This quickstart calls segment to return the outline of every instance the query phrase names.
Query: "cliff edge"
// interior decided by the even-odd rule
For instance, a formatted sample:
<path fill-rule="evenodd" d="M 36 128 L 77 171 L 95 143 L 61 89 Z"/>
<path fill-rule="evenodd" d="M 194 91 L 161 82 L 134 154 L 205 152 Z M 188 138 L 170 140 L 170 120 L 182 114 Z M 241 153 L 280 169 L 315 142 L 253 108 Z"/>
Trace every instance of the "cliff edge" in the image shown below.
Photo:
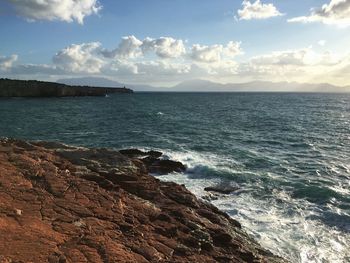
<path fill-rule="evenodd" d="M 0 142 L 0 262 L 48 262 L 52 263 L 77 262 L 245 262 L 286 262 L 260 246 L 242 230 L 240 224 L 210 204 L 199 200 L 184 187 L 174 183 L 162 182 L 149 174 L 149 170 L 164 172 L 183 168 L 181 163 L 159 161 L 160 152 L 147 152 L 148 157 L 136 158 L 129 152 L 104 149 L 93 149 L 74 147 L 56 143 L 36 142 L 28 142 L 3 138 Z"/>
<path fill-rule="evenodd" d="M 52 82 L 48 82 L 32 80 L 27 81 L 21 80 L 0 79 L 0 97 L 69 97 L 92 96 L 104 96 L 108 94 L 119 93 L 133 93 L 132 89 L 122 88 L 107 88 L 101 87 L 79 86 L 71 86 L 63 84 Z"/>

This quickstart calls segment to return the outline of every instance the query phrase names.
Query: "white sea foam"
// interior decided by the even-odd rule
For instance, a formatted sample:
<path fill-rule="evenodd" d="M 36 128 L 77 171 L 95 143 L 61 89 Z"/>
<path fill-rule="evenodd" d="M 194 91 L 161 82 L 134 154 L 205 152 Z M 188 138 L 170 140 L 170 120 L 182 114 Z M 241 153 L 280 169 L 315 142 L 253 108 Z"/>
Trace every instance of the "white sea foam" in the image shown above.
<path fill-rule="evenodd" d="M 241 222 L 245 230 L 260 242 L 263 246 L 295 263 L 337 263 L 350 262 L 350 231 L 345 232 L 321 222 L 323 208 L 318 206 L 303 199 L 294 199 L 287 190 L 275 189 L 264 197 L 255 194 L 263 188 L 257 180 L 255 185 L 245 185 L 241 184 L 242 190 L 227 196 L 222 196 L 216 200 L 212 200 L 212 203 Z M 187 174 L 172 174 L 159 177 L 163 181 L 174 181 L 184 185 L 200 198 L 209 194 L 204 191 L 205 187 L 214 185 L 221 182 L 220 178 L 203 174 L 209 171 L 221 171 L 235 173 L 242 172 L 240 164 L 233 160 L 210 154 L 201 154 L 189 151 L 181 152 L 169 152 L 168 157 L 182 162 L 189 167 Z M 271 173 L 267 175 L 272 179 L 279 179 L 278 175 Z M 255 173 L 250 176 L 261 176 Z M 343 188 L 333 190 L 343 191 Z"/>

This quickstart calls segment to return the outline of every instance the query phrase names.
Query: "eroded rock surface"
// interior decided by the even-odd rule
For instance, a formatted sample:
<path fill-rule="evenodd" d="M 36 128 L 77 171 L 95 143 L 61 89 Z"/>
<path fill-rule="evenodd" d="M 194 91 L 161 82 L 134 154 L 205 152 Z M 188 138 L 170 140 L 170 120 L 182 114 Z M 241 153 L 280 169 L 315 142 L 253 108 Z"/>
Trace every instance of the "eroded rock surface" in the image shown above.
<path fill-rule="evenodd" d="M 220 184 L 213 186 L 204 188 L 204 190 L 208 192 L 212 192 L 226 195 L 230 194 L 240 189 L 238 186 L 234 186 L 228 185 Z"/>
<path fill-rule="evenodd" d="M 157 151 L 150 151 L 146 152 L 136 149 L 128 149 L 124 150 L 120 150 L 119 152 L 124 155 L 130 158 L 135 158 L 139 160 L 144 164 L 146 168 L 149 173 L 162 175 L 171 173 L 176 172 L 184 172 L 186 169 L 185 165 L 180 162 L 175 161 L 161 158 L 164 153 Z"/>
<path fill-rule="evenodd" d="M 147 173 L 147 169 L 142 161 L 125 156 L 116 151 L 105 149 L 89 149 L 72 147 L 55 143 L 30 143 L 22 141 L 3 139 L 0 143 L 0 262 L 47 262 L 54 263 L 75 262 L 246 262 L 285 262 L 259 246 L 240 229 L 240 224 L 213 206 L 199 200 L 184 187 L 173 183 L 161 182 Z"/>

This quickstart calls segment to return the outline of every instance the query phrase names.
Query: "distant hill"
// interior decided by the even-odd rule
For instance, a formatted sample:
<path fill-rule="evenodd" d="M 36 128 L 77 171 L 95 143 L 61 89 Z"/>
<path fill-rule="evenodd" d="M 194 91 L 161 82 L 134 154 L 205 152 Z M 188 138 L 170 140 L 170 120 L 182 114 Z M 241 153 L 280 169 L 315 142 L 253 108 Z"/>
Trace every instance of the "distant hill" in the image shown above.
<path fill-rule="evenodd" d="M 256 81 L 244 83 L 234 83 L 224 84 L 203 80 L 193 80 L 189 81 L 185 81 L 175 86 L 170 90 L 183 91 L 212 92 L 350 92 L 350 87 L 340 87 L 325 83 L 319 84 L 308 84 L 292 82 L 278 82 Z"/>
<path fill-rule="evenodd" d="M 196 79 L 182 82 L 172 87 L 155 87 L 148 85 L 138 85 L 122 83 L 105 78 L 89 77 L 84 78 L 59 79 L 57 82 L 72 85 L 88 85 L 110 87 L 126 87 L 138 92 L 148 91 L 167 92 L 329 92 L 327 93 L 336 92 L 336 93 L 343 92 L 350 92 L 350 87 L 341 87 L 325 83 L 317 84 L 309 84 L 293 82 L 279 82 L 255 81 L 244 83 L 233 83 L 223 84 L 206 80 Z"/>
<path fill-rule="evenodd" d="M 48 82 L 32 80 L 27 81 L 23 80 L 0 79 L 0 97 L 64 97 L 91 96 L 104 96 L 108 94 L 117 93 L 132 93 L 133 91 L 129 89 L 121 88 L 98 87 L 86 86 L 75 86 L 63 84 L 52 82 Z"/>

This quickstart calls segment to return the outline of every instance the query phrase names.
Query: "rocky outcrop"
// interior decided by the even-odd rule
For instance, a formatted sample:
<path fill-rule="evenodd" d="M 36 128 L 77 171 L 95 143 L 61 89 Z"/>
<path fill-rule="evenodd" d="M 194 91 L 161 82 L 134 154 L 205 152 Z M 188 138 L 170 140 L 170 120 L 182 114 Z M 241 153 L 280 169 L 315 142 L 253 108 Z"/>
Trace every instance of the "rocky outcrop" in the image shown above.
<path fill-rule="evenodd" d="M 240 189 L 238 186 L 231 186 L 230 184 L 224 185 L 226 184 L 219 184 L 217 185 L 204 188 L 205 191 L 210 192 L 218 193 L 226 195 L 230 194 Z"/>
<path fill-rule="evenodd" d="M 101 87 L 79 86 L 72 86 L 51 82 L 36 81 L 32 80 L 28 81 L 4 79 L 0 79 L 0 97 L 63 97 L 96 96 L 104 96 L 109 94 L 118 93 L 132 93 L 133 91 L 129 89 L 123 88 L 105 88 Z"/>
<path fill-rule="evenodd" d="M 264 249 L 242 231 L 240 224 L 210 204 L 200 201 L 184 187 L 174 183 L 162 182 L 148 174 L 147 168 L 142 161 L 108 149 L 92 149 L 73 147 L 61 144 L 40 142 L 30 143 L 16 140 L 2 139 L 0 143 L 0 262 L 48 262 L 52 263 L 77 262 L 235 262 L 286 262 Z"/>
<path fill-rule="evenodd" d="M 184 172 L 186 169 L 185 165 L 184 165 L 180 162 L 178 162 L 166 159 L 162 159 L 163 153 L 162 153 L 158 151 L 150 151 L 146 152 L 136 149 L 128 149 L 126 150 L 120 150 L 119 152 L 124 155 L 130 158 L 136 158 L 142 162 L 145 166 L 147 170 L 149 173 L 162 175 L 171 173 L 176 172 Z"/>

